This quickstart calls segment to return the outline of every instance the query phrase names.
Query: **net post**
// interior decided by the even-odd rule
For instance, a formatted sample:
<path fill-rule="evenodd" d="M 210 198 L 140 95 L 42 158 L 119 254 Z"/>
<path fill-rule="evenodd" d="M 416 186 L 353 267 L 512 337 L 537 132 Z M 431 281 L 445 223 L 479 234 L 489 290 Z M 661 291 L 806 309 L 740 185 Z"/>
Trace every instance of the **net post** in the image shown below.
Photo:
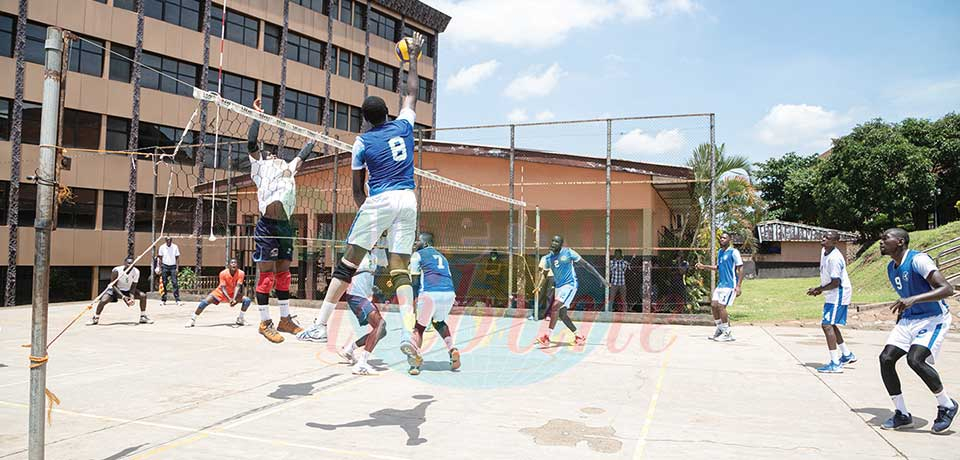
<path fill-rule="evenodd" d="M 156 225 L 157 201 L 159 164 L 159 152 L 158 147 L 154 147 L 153 158 L 153 177 L 151 207 L 151 241 L 156 241 Z M 150 286 L 151 293 L 154 288 L 156 280 L 155 275 L 155 265 L 157 258 L 157 252 L 156 245 L 151 246 L 151 268 L 149 276 Z"/>
<path fill-rule="evenodd" d="M 232 165 L 233 165 L 232 151 L 233 143 L 227 143 L 227 166 L 226 189 L 226 220 L 225 233 L 226 237 L 225 246 L 225 264 L 228 265 L 231 258 L 231 250 L 232 246 L 231 241 L 231 232 L 230 228 L 232 223 L 230 218 L 231 212 Z"/>
<path fill-rule="evenodd" d="M 513 286 L 514 272 L 513 274 L 514 264 L 514 214 L 515 208 L 512 201 L 509 206 L 508 241 L 508 280 L 507 303 L 507 308 L 509 308 L 513 302 L 513 295 L 514 291 Z M 509 173 L 509 197 L 511 200 L 515 199 L 514 193 L 515 155 L 515 136 L 516 126 L 511 124 L 510 129 Z"/>
<path fill-rule="evenodd" d="M 538 263 L 536 272 L 538 276 L 534 281 L 537 283 L 535 287 L 539 287 L 539 281 L 540 271 L 539 267 L 540 255 L 540 208 L 538 204 L 535 208 L 535 230 L 534 228 L 535 236 L 535 256 Z M 534 297 L 534 318 L 539 319 L 539 298 L 540 294 L 538 290 Z"/>
<path fill-rule="evenodd" d="M 715 134 L 715 114 L 709 114 L 710 128 L 710 222 L 710 246 L 711 256 L 710 254 L 711 265 L 716 265 L 717 261 L 716 238 L 716 178 L 716 157 Z M 710 280 L 711 292 L 716 286 L 716 271 L 710 270 Z"/>
<path fill-rule="evenodd" d="M 605 244 L 604 248 L 605 258 L 605 279 L 607 283 L 604 286 L 604 309 L 607 313 L 611 311 L 609 282 L 610 278 L 610 235 L 611 213 L 611 164 L 612 142 L 612 119 L 606 119 L 606 146 L 605 179 Z"/>
<path fill-rule="evenodd" d="M 33 277 L 34 294 L 32 304 L 31 357 L 46 358 L 49 287 L 49 269 L 51 229 L 56 182 L 56 141 L 58 129 L 59 100 L 63 41 L 61 29 L 49 26 L 46 32 L 44 81 L 40 141 L 40 159 L 37 177 L 37 205 L 34 270 Z M 28 455 L 30 460 L 40 460 L 44 458 L 45 431 L 44 418 L 46 383 L 46 364 L 42 362 L 30 366 L 30 396 L 28 442 Z"/>

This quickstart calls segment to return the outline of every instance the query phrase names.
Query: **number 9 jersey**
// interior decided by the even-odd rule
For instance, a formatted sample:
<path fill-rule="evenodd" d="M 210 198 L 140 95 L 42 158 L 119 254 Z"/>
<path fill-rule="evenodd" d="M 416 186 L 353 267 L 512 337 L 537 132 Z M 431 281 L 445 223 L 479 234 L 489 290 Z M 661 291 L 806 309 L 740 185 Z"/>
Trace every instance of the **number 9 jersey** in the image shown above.
<path fill-rule="evenodd" d="M 413 129 L 416 115 L 413 110 L 403 109 L 396 120 L 381 124 L 358 136 L 353 147 L 352 170 L 367 168 L 369 192 L 371 197 L 387 191 L 396 190 L 411 190 L 415 188 L 413 159 L 414 145 Z"/>

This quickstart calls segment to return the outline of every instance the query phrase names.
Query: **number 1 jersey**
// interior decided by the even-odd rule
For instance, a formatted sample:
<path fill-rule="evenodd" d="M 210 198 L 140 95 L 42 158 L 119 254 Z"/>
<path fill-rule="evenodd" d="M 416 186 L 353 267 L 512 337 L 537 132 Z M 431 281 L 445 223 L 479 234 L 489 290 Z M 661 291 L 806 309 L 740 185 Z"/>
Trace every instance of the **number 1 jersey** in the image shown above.
<path fill-rule="evenodd" d="M 374 196 L 384 192 L 395 190 L 410 190 L 415 188 L 413 159 L 414 147 L 413 129 L 416 115 L 413 110 L 403 109 L 395 120 L 379 125 L 358 136 L 353 147 L 352 170 L 368 169 L 369 196 Z"/>

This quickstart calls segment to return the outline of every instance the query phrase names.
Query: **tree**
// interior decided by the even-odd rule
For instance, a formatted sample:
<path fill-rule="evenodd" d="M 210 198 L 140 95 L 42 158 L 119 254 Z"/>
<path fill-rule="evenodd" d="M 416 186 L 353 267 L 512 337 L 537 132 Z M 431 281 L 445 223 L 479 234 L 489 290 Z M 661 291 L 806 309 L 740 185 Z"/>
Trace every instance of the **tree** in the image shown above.
<path fill-rule="evenodd" d="M 936 212 L 938 213 L 940 223 L 956 220 L 960 215 L 953 205 L 960 200 L 960 113 L 950 113 L 933 123 L 931 127 L 931 136 L 932 140 L 934 171 L 937 177 L 937 195 L 935 199 Z"/>
<path fill-rule="evenodd" d="M 789 221 L 810 222 L 810 213 L 801 208 L 809 203 L 799 202 L 788 202 L 787 192 L 788 182 L 792 175 L 812 167 L 819 161 L 818 155 L 801 156 L 792 151 L 779 158 L 773 158 L 755 165 L 755 172 L 756 184 L 762 198 L 769 207 L 769 217 Z M 793 194 L 799 192 L 796 188 L 798 184 L 794 184 Z M 802 207 L 796 207 L 797 203 Z"/>
<path fill-rule="evenodd" d="M 816 225 L 820 224 L 818 213 L 814 198 L 818 176 L 817 164 L 811 166 L 794 170 L 785 181 L 783 192 L 783 200 L 784 211 L 779 218 L 786 220 Z"/>
<path fill-rule="evenodd" d="M 753 226 L 764 217 L 766 207 L 750 180 L 752 168 L 748 159 L 741 155 L 728 155 L 725 150 L 725 144 L 716 147 L 716 201 L 715 206 L 717 227 L 740 234 L 749 240 L 752 236 Z M 693 169 L 695 179 L 703 182 L 695 183 L 694 190 L 699 229 L 697 238 L 709 245 L 710 232 L 710 206 L 711 194 L 709 181 L 711 177 L 710 158 L 710 144 L 702 144 L 693 151 L 691 159 L 686 164 Z"/>

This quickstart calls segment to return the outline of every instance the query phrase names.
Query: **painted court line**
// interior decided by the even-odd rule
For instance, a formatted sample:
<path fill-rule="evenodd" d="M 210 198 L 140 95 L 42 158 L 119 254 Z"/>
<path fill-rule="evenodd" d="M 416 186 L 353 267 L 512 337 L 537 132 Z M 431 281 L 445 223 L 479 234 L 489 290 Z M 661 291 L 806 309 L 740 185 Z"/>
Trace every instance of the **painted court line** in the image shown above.
<path fill-rule="evenodd" d="M 55 375 L 47 377 L 47 380 L 55 382 L 64 377 L 94 372 L 117 367 L 125 366 L 128 364 L 122 363 L 116 363 L 111 365 L 95 368 L 86 369 L 73 372 Z M 13 386 L 29 384 L 30 379 L 27 379 L 0 385 L 0 388 L 3 388 Z"/>
<path fill-rule="evenodd" d="M 635 459 L 641 459 L 643 456 L 647 437 L 653 421 L 657 403 L 662 389 L 662 385 L 665 377 L 668 364 L 673 350 L 677 344 L 672 345 L 664 353 L 659 370 L 659 373 L 653 394 L 651 398 L 640 435 L 638 439 L 635 451 L 633 457 Z"/>

